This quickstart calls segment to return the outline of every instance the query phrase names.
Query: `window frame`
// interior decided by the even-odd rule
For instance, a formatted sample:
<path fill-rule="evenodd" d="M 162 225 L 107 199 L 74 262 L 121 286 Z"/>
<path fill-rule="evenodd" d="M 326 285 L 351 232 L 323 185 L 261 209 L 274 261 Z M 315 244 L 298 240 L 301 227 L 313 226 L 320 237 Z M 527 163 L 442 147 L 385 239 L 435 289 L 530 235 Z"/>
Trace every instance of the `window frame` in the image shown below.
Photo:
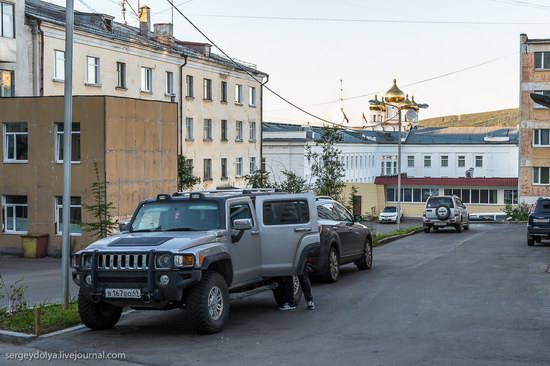
<path fill-rule="evenodd" d="M 550 68 L 550 62 L 548 66 L 546 65 L 545 58 L 545 54 L 550 54 L 550 52 L 544 51 L 536 51 L 538 52 L 534 52 L 534 69 L 537 70 L 549 70 Z M 538 59 L 539 57 L 537 56 L 540 56 L 540 60 Z M 537 67 L 537 64 L 539 64 L 539 67 Z M 549 57 L 548 61 L 550 61 Z"/>
<path fill-rule="evenodd" d="M 186 98 L 194 98 L 194 79 L 193 75 L 186 75 Z"/>
<path fill-rule="evenodd" d="M 533 129 L 533 135 L 532 146 L 535 147 L 550 147 L 550 129 Z M 546 132 L 546 138 L 547 144 L 543 144 L 543 132 Z"/>
<path fill-rule="evenodd" d="M 3 163 L 12 163 L 19 164 L 28 163 L 29 159 L 29 139 L 28 122 L 6 122 L 2 124 L 3 158 Z M 18 135 L 26 135 L 26 159 L 18 159 L 17 155 Z M 17 131 L 7 132 L 8 125 L 24 125 L 27 131 Z M 9 158 L 9 144 L 8 140 L 9 136 L 13 136 L 13 153 L 16 158 Z"/>
<path fill-rule="evenodd" d="M 482 168 L 483 166 L 483 155 L 475 155 L 475 159 L 474 166 L 477 168 Z"/>
<path fill-rule="evenodd" d="M 2 202 L 1 200 L 2 208 L 2 234 L 12 234 L 19 235 L 28 233 L 28 196 L 14 195 L 2 195 Z M 26 230 L 17 230 L 17 207 L 24 207 L 26 214 Z M 27 203 L 6 203 L 8 197 L 25 197 Z M 13 230 L 8 230 L 8 217 L 9 219 L 8 211 L 9 207 L 13 209 L 13 220 L 12 224 L 14 228 Z"/>
<path fill-rule="evenodd" d="M 243 140 L 243 121 L 241 121 L 237 120 L 236 123 L 235 131 L 236 131 L 235 141 L 240 142 L 244 141 Z"/>
<path fill-rule="evenodd" d="M 141 66 L 141 79 L 140 92 L 147 93 L 151 93 L 152 95 L 153 89 L 153 84 L 152 86 L 153 80 L 153 69 L 150 67 L 145 66 Z"/>
<path fill-rule="evenodd" d="M 228 99 L 228 85 L 226 81 L 221 81 L 221 91 L 220 102 L 225 103 L 227 103 Z"/>
<path fill-rule="evenodd" d="M 250 175 L 254 175 L 255 174 L 257 170 L 256 157 L 250 157 L 249 160 L 249 173 Z"/>
<path fill-rule="evenodd" d="M 127 89 L 126 78 L 126 63 L 117 61 L 116 64 L 117 84 L 116 88 L 123 89 Z"/>
<path fill-rule="evenodd" d="M 165 94 L 168 96 L 174 96 L 174 78 L 173 80 L 174 73 L 171 71 L 166 71 L 165 74 Z"/>
<path fill-rule="evenodd" d="M 252 107 L 256 107 L 257 103 L 256 88 L 257 87 L 249 86 L 249 106 Z"/>
<path fill-rule="evenodd" d="M 54 56 L 53 54 L 54 62 L 54 71 L 53 80 L 56 81 L 60 82 L 64 82 L 65 78 L 65 51 L 54 49 Z M 58 55 L 62 55 L 62 59 L 59 59 Z"/>
<path fill-rule="evenodd" d="M 86 85 L 98 86 L 101 85 L 100 78 L 100 58 L 92 56 L 86 56 Z M 90 61 L 93 61 L 93 64 L 90 64 Z M 93 70 L 93 74 L 92 76 L 91 70 Z"/>
<path fill-rule="evenodd" d="M 441 158 L 441 167 L 449 167 L 449 156 L 447 155 L 442 155 Z"/>
<path fill-rule="evenodd" d="M 408 155 L 407 158 L 407 167 L 410 168 L 414 168 L 415 166 L 415 156 L 413 155 Z"/>
<path fill-rule="evenodd" d="M 533 185 L 550 185 L 550 167 L 533 167 L 533 177 L 532 181 Z M 542 169 L 544 169 L 548 170 L 547 176 L 549 181 L 545 183 L 541 183 Z"/>
<path fill-rule="evenodd" d="M 15 71 L 11 70 L 4 69 L 0 69 L 0 97 L 14 97 L 15 95 Z M 10 95 L 8 95 L 4 94 L 4 90 L 8 90 L 4 86 L 3 82 L 4 78 L 4 73 L 10 74 L 9 78 L 10 82 L 9 89 Z"/>
<path fill-rule="evenodd" d="M 15 39 L 16 37 L 15 24 L 15 3 L 0 2 L 0 37 L 3 38 Z M 4 7 L 11 7 L 11 36 L 9 36 L 5 35 L 4 16 Z"/>
<path fill-rule="evenodd" d="M 203 159 L 203 179 L 204 181 L 208 180 L 212 180 L 212 159 L 210 158 L 207 158 Z"/>
<path fill-rule="evenodd" d="M 228 171 L 227 162 L 227 158 L 221 158 L 221 166 L 220 164 L 221 172 L 221 179 L 227 179 L 228 177 Z"/>
<path fill-rule="evenodd" d="M 228 141 L 228 121 L 223 119 L 221 120 L 220 129 L 221 129 L 220 134 L 221 137 L 220 138 L 221 141 Z"/>
<path fill-rule="evenodd" d="M 243 175 L 243 158 L 241 157 L 237 157 L 235 161 L 235 176 L 238 177 L 242 177 Z"/>
<path fill-rule="evenodd" d="M 194 125 L 193 127 L 194 122 L 192 117 L 186 117 L 186 136 L 185 140 L 188 141 L 193 141 L 194 139 Z"/>
<path fill-rule="evenodd" d="M 54 163 L 63 163 L 63 155 L 61 151 L 63 147 L 64 126 L 64 122 L 54 122 Z M 71 164 L 80 164 L 82 155 L 81 154 L 81 127 L 79 122 L 73 122 L 71 128 L 71 135 L 74 139 L 75 135 L 78 135 L 78 147 L 79 151 L 78 152 L 79 160 L 72 160 L 73 155 L 71 152 Z M 75 146 L 76 146 L 73 140 L 71 142 L 71 148 L 74 153 Z M 74 129 L 78 126 L 78 130 Z"/>
<path fill-rule="evenodd" d="M 205 118 L 203 121 L 203 141 L 212 141 L 212 119 Z"/>
<path fill-rule="evenodd" d="M 458 155 L 457 162 L 457 167 L 466 167 L 466 156 L 464 155 Z"/>
<path fill-rule="evenodd" d="M 54 196 L 54 209 L 55 231 L 55 236 L 62 236 L 62 213 L 61 211 L 63 207 L 62 196 Z M 71 196 L 70 209 L 72 212 L 72 209 L 80 209 L 80 221 L 82 218 L 82 204 L 81 197 L 77 196 Z M 70 236 L 74 236 L 77 237 L 82 236 L 82 226 L 77 224 L 73 224 L 80 226 L 80 232 L 77 232 L 70 230 Z M 73 204 L 73 199 L 78 199 L 80 203 L 78 204 Z"/>
<path fill-rule="evenodd" d="M 249 141 L 252 142 L 256 142 L 256 135 L 257 131 L 256 130 L 256 122 L 254 121 L 249 121 Z"/>
<path fill-rule="evenodd" d="M 240 105 L 244 104 L 243 103 L 243 88 L 242 84 L 235 84 L 235 104 Z"/>
<path fill-rule="evenodd" d="M 203 81 L 203 100 L 212 101 L 212 79 L 204 78 Z"/>
<path fill-rule="evenodd" d="M 432 162 L 431 155 L 424 155 L 424 162 L 423 167 L 426 168 L 431 168 L 432 166 Z"/>

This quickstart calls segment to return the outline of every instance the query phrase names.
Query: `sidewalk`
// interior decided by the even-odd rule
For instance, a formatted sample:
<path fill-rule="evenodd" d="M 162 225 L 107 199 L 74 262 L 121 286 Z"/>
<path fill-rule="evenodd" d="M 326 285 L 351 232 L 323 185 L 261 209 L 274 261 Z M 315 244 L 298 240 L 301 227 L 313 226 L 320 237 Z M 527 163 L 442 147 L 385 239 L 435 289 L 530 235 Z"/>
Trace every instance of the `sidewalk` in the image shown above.
<path fill-rule="evenodd" d="M 38 259 L 24 258 L 12 255 L 6 255 L 0 254 L 0 272 L 7 288 L 21 278 L 27 287 L 25 291 L 25 298 L 29 306 L 45 302 L 52 303 L 62 303 L 62 291 L 61 260 L 58 258 L 53 258 L 47 257 Z M 69 286 L 71 297 L 76 297 L 78 293 L 78 288 L 70 278 Z M 8 305 L 8 299 L 0 299 L 0 307 Z"/>
<path fill-rule="evenodd" d="M 379 223 L 377 219 L 374 220 L 362 222 L 365 225 L 372 229 L 374 229 L 375 233 L 380 234 L 388 233 L 397 230 L 397 223 L 382 223 L 384 224 Z M 400 228 L 402 229 L 410 227 L 422 227 L 423 223 L 423 219 L 418 217 L 405 217 L 403 221 L 400 224 Z"/>

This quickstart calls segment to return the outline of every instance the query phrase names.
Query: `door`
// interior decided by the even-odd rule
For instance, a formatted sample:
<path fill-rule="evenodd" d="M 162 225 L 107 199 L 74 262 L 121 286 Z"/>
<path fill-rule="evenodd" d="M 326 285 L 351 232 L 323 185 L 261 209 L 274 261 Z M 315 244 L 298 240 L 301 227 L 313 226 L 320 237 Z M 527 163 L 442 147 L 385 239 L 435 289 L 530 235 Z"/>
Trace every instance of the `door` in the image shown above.
<path fill-rule="evenodd" d="M 363 252 L 363 243 L 361 243 L 361 233 L 359 229 L 353 220 L 353 217 L 345 207 L 338 203 L 334 202 L 335 207 L 340 219 L 339 232 L 341 242 L 342 250 L 345 256 L 353 256 Z"/>

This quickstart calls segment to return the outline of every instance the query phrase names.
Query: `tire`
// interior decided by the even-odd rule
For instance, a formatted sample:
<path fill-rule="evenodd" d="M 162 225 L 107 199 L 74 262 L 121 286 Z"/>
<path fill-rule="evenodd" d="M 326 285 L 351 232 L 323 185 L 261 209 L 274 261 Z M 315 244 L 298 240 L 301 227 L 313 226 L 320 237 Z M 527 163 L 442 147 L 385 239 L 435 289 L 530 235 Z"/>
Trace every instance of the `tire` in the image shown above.
<path fill-rule="evenodd" d="M 287 301 L 287 297 L 285 291 L 284 282 L 287 279 L 286 278 L 278 280 L 279 286 L 273 290 L 273 294 L 276 302 L 278 306 L 284 305 Z M 294 290 L 293 297 L 294 304 L 296 305 L 300 302 L 302 295 L 302 290 L 297 276 L 293 276 L 293 286 Z"/>
<path fill-rule="evenodd" d="M 116 325 L 120 318 L 122 313 L 122 308 L 103 302 L 93 302 L 86 298 L 79 290 L 78 299 L 78 310 L 82 323 L 87 327 L 93 330 L 103 330 L 110 329 Z"/>
<path fill-rule="evenodd" d="M 535 237 L 534 239 L 536 243 L 541 243 L 542 242 L 542 238 L 540 237 Z"/>
<path fill-rule="evenodd" d="M 535 241 L 534 240 L 533 238 L 528 238 L 527 241 L 528 246 L 534 246 Z"/>
<path fill-rule="evenodd" d="M 469 230 L 470 229 L 470 225 L 468 221 L 468 225 L 467 223 L 464 227 L 464 230 Z"/>
<path fill-rule="evenodd" d="M 461 233 L 463 230 L 463 226 L 462 222 L 460 223 L 456 226 L 456 232 Z"/>
<path fill-rule="evenodd" d="M 429 233 L 430 231 L 430 226 L 426 226 L 426 225 L 423 227 L 424 233 Z"/>
<path fill-rule="evenodd" d="M 334 283 L 338 281 L 340 272 L 339 270 L 340 262 L 339 256 L 337 251 L 335 247 L 331 246 L 329 250 L 327 264 L 327 269 L 326 273 L 322 276 L 322 280 L 329 283 Z"/>
<path fill-rule="evenodd" d="M 360 262 L 356 263 L 359 270 L 368 270 L 372 268 L 373 260 L 373 250 L 372 243 L 371 239 L 367 237 L 364 248 L 363 256 Z"/>
<path fill-rule="evenodd" d="M 212 334 L 221 331 L 229 314 L 229 297 L 227 283 L 220 273 L 211 271 L 205 271 L 202 276 L 200 282 L 191 287 L 188 294 L 186 307 L 190 314 L 192 323 L 197 332 L 203 334 Z"/>
<path fill-rule="evenodd" d="M 439 227 L 434 226 L 433 229 L 433 231 L 438 231 L 439 229 Z"/>
<path fill-rule="evenodd" d="M 437 218 L 440 220 L 445 220 L 449 218 L 451 214 L 451 210 L 449 206 L 445 205 L 440 205 L 435 210 Z M 445 210 L 443 213 L 439 210 L 443 208 Z"/>

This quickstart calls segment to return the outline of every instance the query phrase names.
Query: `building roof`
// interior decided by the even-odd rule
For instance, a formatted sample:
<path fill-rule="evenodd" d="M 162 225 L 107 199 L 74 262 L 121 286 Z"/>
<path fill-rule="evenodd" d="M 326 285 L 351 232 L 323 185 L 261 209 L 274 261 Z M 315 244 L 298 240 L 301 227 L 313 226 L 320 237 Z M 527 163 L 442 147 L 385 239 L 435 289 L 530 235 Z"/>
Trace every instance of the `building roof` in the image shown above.
<path fill-rule="evenodd" d="M 134 27 L 118 22 L 112 21 L 113 17 L 105 14 L 87 13 L 75 11 L 74 16 L 75 30 L 92 34 L 102 37 L 117 41 L 135 43 L 159 51 L 167 52 L 181 56 L 188 56 L 202 59 L 210 61 L 231 69 L 240 70 L 232 61 L 223 56 L 208 52 L 199 52 L 200 48 L 208 48 L 211 46 L 207 43 L 202 43 L 183 41 L 175 39 L 173 43 L 169 45 L 159 41 L 153 37 L 140 34 L 139 28 Z M 28 17 L 65 27 L 65 20 L 66 14 L 65 7 L 60 6 L 39 0 L 25 0 L 25 13 Z M 256 69 L 255 65 L 239 61 L 238 63 L 241 68 L 254 75 L 268 75 Z M 107 30 L 106 23 L 110 23 L 111 30 Z"/>
<path fill-rule="evenodd" d="M 414 178 L 402 177 L 401 182 L 401 186 L 438 186 L 461 187 L 518 187 L 518 178 L 423 178 Z M 375 184 L 380 185 L 397 185 L 397 176 L 379 176 L 375 178 Z"/>

